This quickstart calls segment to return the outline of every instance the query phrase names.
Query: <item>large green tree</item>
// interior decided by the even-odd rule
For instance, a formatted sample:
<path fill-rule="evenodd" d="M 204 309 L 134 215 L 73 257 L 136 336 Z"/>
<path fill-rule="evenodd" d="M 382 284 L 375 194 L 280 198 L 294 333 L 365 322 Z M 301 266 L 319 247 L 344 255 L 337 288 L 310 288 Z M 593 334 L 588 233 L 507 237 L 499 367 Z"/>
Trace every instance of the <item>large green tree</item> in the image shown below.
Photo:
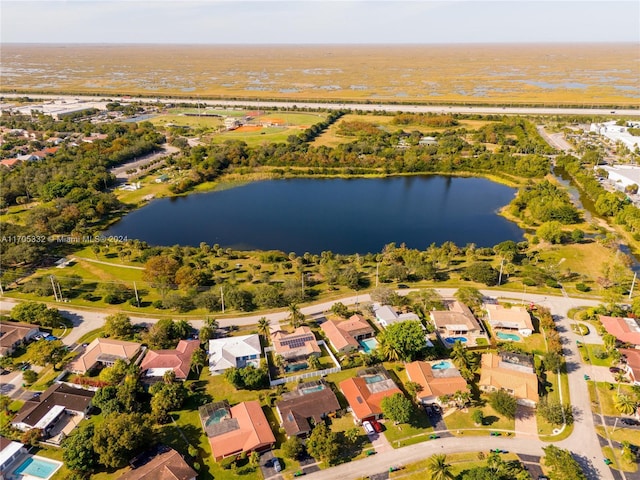
<path fill-rule="evenodd" d="M 133 332 L 133 326 L 129 317 L 123 313 L 118 313 L 107 316 L 105 319 L 105 323 L 103 328 L 104 336 L 119 339 L 128 338 Z"/>
<path fill-rule="evenodd" d="M 36 324 L 45 327 L 58 328 L 60 324 L 65 322 L 64 318 L 56 308 L 48 308 L 44 303 L 30 302 L 24 302 L 14 306 L 10 312 L 11 318 L 21 322 Z"/>
<path fill-rule="evenodd" d="M 164 255 L 157 255 L 150 258 L 145 264 L 143 278 L 158 290 L 163 300 L 170 289 L 175 287 L 176 281 L 176 274 L 180 266 L 177 260 L 171 257 Z"/>
<path fill-rule="evenodd" d="M 407 320 L 387 326 L 382 335 L 383 343 L 388 343 L 397 354 L 399 358 L 404 361 L 411 361 L 417 357 L 424 349 L 426 345 L 425 338 L 425 334 L 419 321 Z"/>
<path fill-rule="evenodd" d="M 515 418 L 515 416 L 517 405 L 516 398 L 505 391 L 501 390 L 497 390 L 489 395 L 489 402 L 492 407 L 500 414 L 510 419 Z"/>
<path fill-rule="evenodd" d="M 586 480 L 586 477 L 577 461 L 574 459 L 569 450 L 559 448 L 554 445 L 549 445 L 542 448 L 545 454 L 544 459 L 544 463 L 549 470 L 549 475 L 552 480 Z"/>
<path fill-rule="evenodd" d="M 94 424 L 88 423 L 84 423 L 78 427 L 74 433 L 70 436 L 65 438 L 62 443 L 63 459 L 66 467 L 74 471 L 89 474 L 97 467 L 97 456 L 93 448 Z"/>
<path fill-rule="evenodd" d="M 153 437 L 151 426 L 146 416 L 136 413 L 123 413 L 119 414 L 110 414 L 106 416 L 104 421 L 96 426 L 92 441 L 93 447 L 98 457 L 98 462 L 108 468 L 120 468 L 124 466 L 140 451 L 151 446 Z"/>
<path fill-rule="evenodd" d="M 408 423 L 413 412 L 413 403 L 403 395 L 399 393 L 397 393 L 391 396 L 383 398 L 381 402 L 381 407 L 385 416 L 396 423 Z"/>
<path fill-rule="evenodd" d="M 338 458 L 341 447 L 338 436 L 335 432 L 331 431 L 323 421 L 314 427 L 307 441 L 306 445 L 308 453 L 320 461 L 330 464 Z"/>

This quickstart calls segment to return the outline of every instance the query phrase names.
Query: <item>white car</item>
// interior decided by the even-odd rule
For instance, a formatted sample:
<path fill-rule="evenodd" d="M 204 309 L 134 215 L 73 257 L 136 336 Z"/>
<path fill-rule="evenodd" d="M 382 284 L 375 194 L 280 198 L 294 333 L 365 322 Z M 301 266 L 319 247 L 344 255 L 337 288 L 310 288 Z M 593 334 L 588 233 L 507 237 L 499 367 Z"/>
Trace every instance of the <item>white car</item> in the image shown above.
<path fill-rule="evenodd" d="M 372 424 L 368 421 L 364 421 L 363 424 L 362 424 L 367 434 L 375 434 L 375 430 Z"/>
<path fill-rule="evenodd" d="M 273 461 L 273 467 L 275 471 L 276 472 L 280 472 L 282 469 L 282 467 L 278 458 L 274 458 Z"/>

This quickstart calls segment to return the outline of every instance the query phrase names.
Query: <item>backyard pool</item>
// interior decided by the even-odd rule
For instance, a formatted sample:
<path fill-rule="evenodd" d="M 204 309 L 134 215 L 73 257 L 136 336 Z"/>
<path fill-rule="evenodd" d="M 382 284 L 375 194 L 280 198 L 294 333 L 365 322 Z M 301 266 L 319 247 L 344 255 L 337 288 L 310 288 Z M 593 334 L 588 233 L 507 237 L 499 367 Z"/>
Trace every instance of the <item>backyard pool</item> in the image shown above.
<path fill-rule="evenodd" d="M 378 343 L 376 339 L 374 338 L 367 338 L 369 339 L 360 340 L 359 343 L 366 354 L 370 354 L 377 347 Z"/>
<path fill-rule="evenodd" d="M 49 478 L 61 467 L 61 463 L 52 461 L 36 456 L 31 456 L 23 461 L 12 473 L 11 478 L 18 480 L 25 478 L 34 477 L 45 479 Z"/>
<path fill-rule="evenodd" d="M 321 384 L 312 387 L 308 387 L 301 389 L 302 393 L 306 395 L 307 394 L 316 392 L 325 389 L 325 386 Z"/>
<path fill-rule="evenodd" d="M 374 383 L 380 382 L 385 380 L 385 377 L 382 375 L 366 375 L 368 376 L 364 376 L 365 383 L 369 384 Z"/>
<path fill-rule="evenodd" d="M 285 371 L 288 373 L 295 372 L 301 370 L 307 369 L 309 365 L 305 362 L 300 362 L 302 363 L 298 363 L 290 364 L 285 367 Z"/>
<path fill-rule="evenodd" d="M 457 341 L 461 341 L 459 342 L 465 343 L 467 342 L 467 338 L 466 337 L 458 336 L 456 337 L 449 337 L 445 339 L 445 342 L 450 345 L 456 344 L 454 343 Z"/>
<path fill-rule="evenodd" d="M 496 332 L 498 333 L 496 334 L 499 339 L 505 340 L 516 341 L 520 341 L 520 337 L 518 335 L 514 334 L 500 332 Z"/>
<path fill-rule="evenodd" d="M 224 408 L 220 408 L 212 413 L 212 414 L 207 420 L 205 425 L 207 426 L 218 423 L 222 420 L 229 417 L 228 411 Z"/>
<path fill-rule="evenodd" d="M 432 370 L 440 370 L 453 368 L 453 366 L 451 362 L 447 361 L 441 361 L 439 362 L 431 365 Z"/>

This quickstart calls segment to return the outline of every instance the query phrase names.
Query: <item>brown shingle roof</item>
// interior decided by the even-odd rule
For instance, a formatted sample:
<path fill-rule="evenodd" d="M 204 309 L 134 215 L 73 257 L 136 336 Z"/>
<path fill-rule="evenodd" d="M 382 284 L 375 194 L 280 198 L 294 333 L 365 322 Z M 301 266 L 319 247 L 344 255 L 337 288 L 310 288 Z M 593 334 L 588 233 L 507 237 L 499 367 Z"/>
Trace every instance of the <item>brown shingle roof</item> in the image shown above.
<path fill-rule="evenodd" d="M 325 384 L 321 382 L 310 382 L 305 384 L 300 384 L 296 391 L 285 394 L 280 402 L 276 403 L 276 407 L 282 419 L 282 424 L 288 436 L 296 435 L 310 431 L 311 429 L 308 419 L 312 418 L 316 424 L 329 413 L 334 412 L 340 408 L 337 398 L 333 391 Z M 321 384 L 324 388 L 320 390 L 305 393 L 305 388 L 319 387 Z"/>
<path fill-rule="evenodd" d="M 70 368 L 73 372 L 85 373 L 96 365 L 99 361 L 101 356 L 108 356 L 112 358 L 120 358 L 129 361 L 137 354 L 141 346 L 139 343 L 123 341 L 106 338 L 95 338 L 87 347 L 84 354 L 71 363 Z"/>
<path fill-rule="evenodd" d="M 537 403 L 539 399 L 538 388 L 538 379 L 535 373 L 520 366 L 516 366 L 503 361 L 500 357 L 494 354 L 483 354 L 481 362 L 481 377 L 479 383 L 480 387 L 492 387 L 496 389 L 500 389 L 511 390 L 516 398 L 529 400 Z"/>
<path fill-rule="evenodd" d="M 142 466 L 130 471 L 119 477 L 120 480 L 189 480 L 197 477 L 197 472 L 190 467 L 176 450 L 170 449 L 168 451 L 155 456 L 149 462 Z"/>
<path fill-rule="evenodd" d="M 38 423 L 51 409 L 57 405 L 62 406 L 66 409 L 74 411 L 83 412 L 88 407 L 94 396 L 95 392 L 79 388 L 72 387 L 59 383 L 55 383 L 39 396 L 39 398 L 26 401 L 23 406 L 11 422 L 14 424 L 23 423 L 32 427 Z"/>
<path fill-rule="evenodd" d="M 34 329 L 38 330 L 39 326 L 18 322 L 0 321 L 0 354 L 3 355 L 7 352 L 12 349 L 15 344 L 24 340 L 27 335 Z"/>
<path fill-rule="evenodd" d="M 477 320 L 469 308 L 460 302 L 456 301 L 445 302 L 448 310 L 444 311 L 434 311 L 430 312 L 431 317 L 435 325 L 438 329 L 455 330 L 480 331 L 480 326 Z"/>

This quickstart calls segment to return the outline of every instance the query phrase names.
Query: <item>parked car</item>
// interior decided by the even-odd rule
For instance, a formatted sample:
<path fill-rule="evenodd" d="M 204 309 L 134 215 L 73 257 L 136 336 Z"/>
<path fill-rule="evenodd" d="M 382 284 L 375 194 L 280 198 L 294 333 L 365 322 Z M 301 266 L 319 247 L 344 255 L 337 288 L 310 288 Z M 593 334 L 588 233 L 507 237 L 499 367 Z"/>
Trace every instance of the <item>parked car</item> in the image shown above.
<path fill-rule="evenodd" d="M 368 421 L 364 421 L 362 425 L 365 430 L 366 433 L 368 434 L 372 434 L 376 433 L 376 431 L 372 425 L 371 422 Z"/>
<path fill-rule="evenodd" d="M 371 420 L 370 422 L 374 429 L 377 433 L 381 433 L 383 429 L 382 425 L 377 421 L 375 420 Z"/>
<path fill-rule="evenodd" d="M 9 371 L 4 369 L 0 369 L 0 375 L 5 375 L 9 373 Z"/>
<path fill-rule="evenodd" d="M 640 425 L 640 423 L 639 421 L 632 418 L 627 418 L 625 417 L 620 420 L 621 423 L 626 425 L 635 426 Z"/>
<path fill-rule="evenodd" d="M 279 472 L 282 470 L 282 466 L 278 458 L 274 458 L 273 461 L 273 467 L 275 471 L 275 472 Z"/>
<path fill-rule="evenodd" d="M 609 371 L 612 373 L 618 373 L 622 371 L 620 368 L 616 367 L 609 367 Z"/>

